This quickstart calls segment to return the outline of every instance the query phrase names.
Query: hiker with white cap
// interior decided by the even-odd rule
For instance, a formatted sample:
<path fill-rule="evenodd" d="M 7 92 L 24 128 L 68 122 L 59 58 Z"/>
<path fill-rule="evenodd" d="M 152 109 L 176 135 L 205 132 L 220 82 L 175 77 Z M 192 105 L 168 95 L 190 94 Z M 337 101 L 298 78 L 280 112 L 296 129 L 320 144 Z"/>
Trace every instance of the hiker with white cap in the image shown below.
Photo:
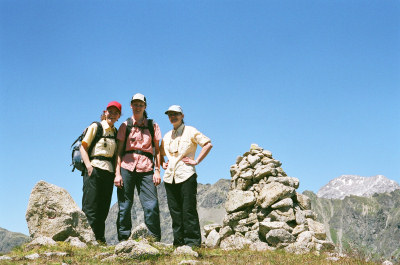
<path fill-rule="evenodd" d="M 201 237 L 199 219 L 197 211 L 197 176 L 195 168 L 207 155 L 212 147 L 211 140 L 200 132 L 195 127 L 185 125 L 183 120 L 184 116 L 181 106 L 173 105 L 164 113 L 168 115 L 170 121 L 173 126 L 173 130 L 169 131 L 163 138 L 160 149 L 162 166 L 165 171 L 164 178 L 163 176 L 167 196 L 167 200 L 170 213 L 172 220 L 172 226 L 174 238 L 173 245 L 178 246 L 187 245 L 193 247 L 199 247 L 201 244 Z M 195 156 L 197 145 L 201 146 L 201 151 L 196 159 Z M 167 156 L 168 161 L 164 164 L 164 156 Z"/>
<path fill-rule="evenodd" d="M 114 184 L 117 188 L 118 204 L 119 210 L 117 218 L 117 226 L 118 238 L 120 241 L 128 239 L 130 236 L 132 227 L 131 218 L 131 209 L 133 204 L 134 190 L 136 188 L 144 213 L 144 220 L 150 234 L 156 241 L 160 241 L 161 237 L 159 205 L 156 185 L 160 184 L 161 180 L 160 173 L 160 165 L 159 142 L 161 139 L 161 132 L 158 124 L 147 118 L 147 111 L 146 113 L 147 102 L 146 98 L 143 94 L 137 93 L 131 98 L 131 107 L 133 115 L 120 125 L 117 136 L 118 144 L 116 170 Z"/>

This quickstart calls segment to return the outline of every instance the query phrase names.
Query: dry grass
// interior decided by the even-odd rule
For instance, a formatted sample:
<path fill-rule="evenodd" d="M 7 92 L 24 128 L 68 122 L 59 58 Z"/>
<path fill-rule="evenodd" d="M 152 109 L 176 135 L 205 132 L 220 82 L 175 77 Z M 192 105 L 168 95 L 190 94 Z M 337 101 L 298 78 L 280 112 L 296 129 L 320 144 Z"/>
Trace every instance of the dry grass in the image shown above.
<path fill-rule="evenodd" d="M 84 249 L 75 248 L 66 243 L 59 243 L 54 247 L 42 247 L 33 249 L 29 249 L 25 246 L 18 247 L 6 255 L 15 259 L 12 261 L 0 261 L 0 264 L 60 264 L 64 263 L 69 264 L 155 264 L 178 264 L 183 260 L 196 260 L 200 262 L 196 264 L 224 264 L 228 265 L 253 264 L 339 264 L 379 264 L 381 263 L 367 262 L 355 257 L 349 257 L 343 258 L 338 261 L 332 261 L 326 260 L 327 255 L 317 255 L 311 254 L 297 255 L 284 252 L 279 250 L 275 251 L 255 252 L 247 250 L 233 251 L 224 251 L 220 249 L 210 249 L 200 248 L 195 250 L 200 254 L 197 258 L 186 256 L 175 256 L 171 255 L 172 249 L 162 250 L 162 255 L 138 259 L 119 258 L 111 261 L 101 262 L 106 256 L 97 256 L 104 252 L 111 256 L 114 252 L 114 247 L 91 246 Z M 44 252 L 65 252 L 68 256 L 58 256 L 44 257 Z M 24 257 L 34 253 L 42 254 L 40 258 L 35 260 L 30 260 Z"/>

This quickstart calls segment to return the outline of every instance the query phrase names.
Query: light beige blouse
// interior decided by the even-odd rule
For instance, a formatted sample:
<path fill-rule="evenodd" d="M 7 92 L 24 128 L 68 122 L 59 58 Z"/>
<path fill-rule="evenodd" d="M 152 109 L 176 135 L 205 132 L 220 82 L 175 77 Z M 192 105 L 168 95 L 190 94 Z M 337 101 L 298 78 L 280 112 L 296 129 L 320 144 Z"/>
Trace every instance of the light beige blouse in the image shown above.
<path fill-rule="evenodd" d="M 182 160 L 182 158 L 187 157 L 194 159 L 198 144 L 202 147 L 211 140 L 196 129 L 196 128 L 182 124 L 178 129 L 169 131 L 164 137 L 162 141 L 160 151 L 162 156 L 167 156 L 168 160 L 168 167 L 165 171 L 163 179 L 167 183 L 173 183 L 174 179 L 176 184 L 183 182 L 193 175 L 196 171 L 194 166 L 185 164 Z"/>

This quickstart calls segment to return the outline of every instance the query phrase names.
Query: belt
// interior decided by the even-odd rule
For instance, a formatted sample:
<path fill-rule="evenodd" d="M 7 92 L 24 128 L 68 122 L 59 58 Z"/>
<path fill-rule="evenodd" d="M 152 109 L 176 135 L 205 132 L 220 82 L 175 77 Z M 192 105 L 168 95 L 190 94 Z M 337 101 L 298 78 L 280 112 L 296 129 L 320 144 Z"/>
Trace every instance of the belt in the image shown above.
<path fill-rule="evenodd" d="M 128 150 L 124 153 L 133 153 L 146 156 L 147 157 L 151 160 L 153 160 L 153 155 L 151 153 L 142 151 L 140 150 Z"/>
<path fill-rule="evenodd" d="M 113 157 L 96 156 L 92 156 L 92 157 L 89 158 L 91 159 L 104 160 L 108 161 L 112 161 L 114 160 Z"/>

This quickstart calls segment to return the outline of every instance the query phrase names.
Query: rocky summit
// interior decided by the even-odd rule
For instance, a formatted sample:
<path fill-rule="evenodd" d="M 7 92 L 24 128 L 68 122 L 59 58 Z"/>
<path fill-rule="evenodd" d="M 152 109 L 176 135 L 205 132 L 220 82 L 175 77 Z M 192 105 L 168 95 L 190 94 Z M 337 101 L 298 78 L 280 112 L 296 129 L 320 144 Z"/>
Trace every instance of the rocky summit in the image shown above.
<path fill-rule="evenodd" d="M 82 210 L 78 207 L 68 192 L 64 189 L 44 181 L 39 181 L 32 190 L 30 197 L 26 214 L 26 219 L 30 235 L 32 239 L 41 238 L 41 237 L 50 238 L 56 241 L 64 241 L 71 237 L 76 237 L 85 242 L 94 242 L 95 238 L 93 233 Z"/>
<path fill-rule="evenodd" d="M 332 180 L 326 185 L 321 188 L 317 193 L 318 197 L 329 199 L 343 199 L 348 196 L 353 195 L 363 197 L 369 197 L 376 193 L 382 193 L 391 192 L 397 189 L 400 189 L 400 185 L 393 180 L 391 180 L 382 175 L 379 175 L 371 177 L 365 177 L 354 175 L 343 175 L 339 177 Z"/>
<path fill-rule="evenodd" d="M 306 253 L 311 251 L 334 250 L 333 242 L 327 240 L 324 225 L 316 221 L 316 216 L 312 210 L 310 200 L 307 196 L 297 193 L 296 190 L 299 186 L 299 179 L 288 176 L 281 167 L 282 163 L 274 159 L 271 152 L 264 149 L 253 143 L 249 151 L 237 158 L 236 163 L 230 167 L 231 175 L 230 188 L 225 206 L 227 212 L 222 225 L 209 225 L 203 228 L 206 233 L 206 247 L 219 247 L 226 250 L 245 248 L 247 245 L 250 249 L 261 250 L 283 248 L 288 252 L 299 253 Z"/>

